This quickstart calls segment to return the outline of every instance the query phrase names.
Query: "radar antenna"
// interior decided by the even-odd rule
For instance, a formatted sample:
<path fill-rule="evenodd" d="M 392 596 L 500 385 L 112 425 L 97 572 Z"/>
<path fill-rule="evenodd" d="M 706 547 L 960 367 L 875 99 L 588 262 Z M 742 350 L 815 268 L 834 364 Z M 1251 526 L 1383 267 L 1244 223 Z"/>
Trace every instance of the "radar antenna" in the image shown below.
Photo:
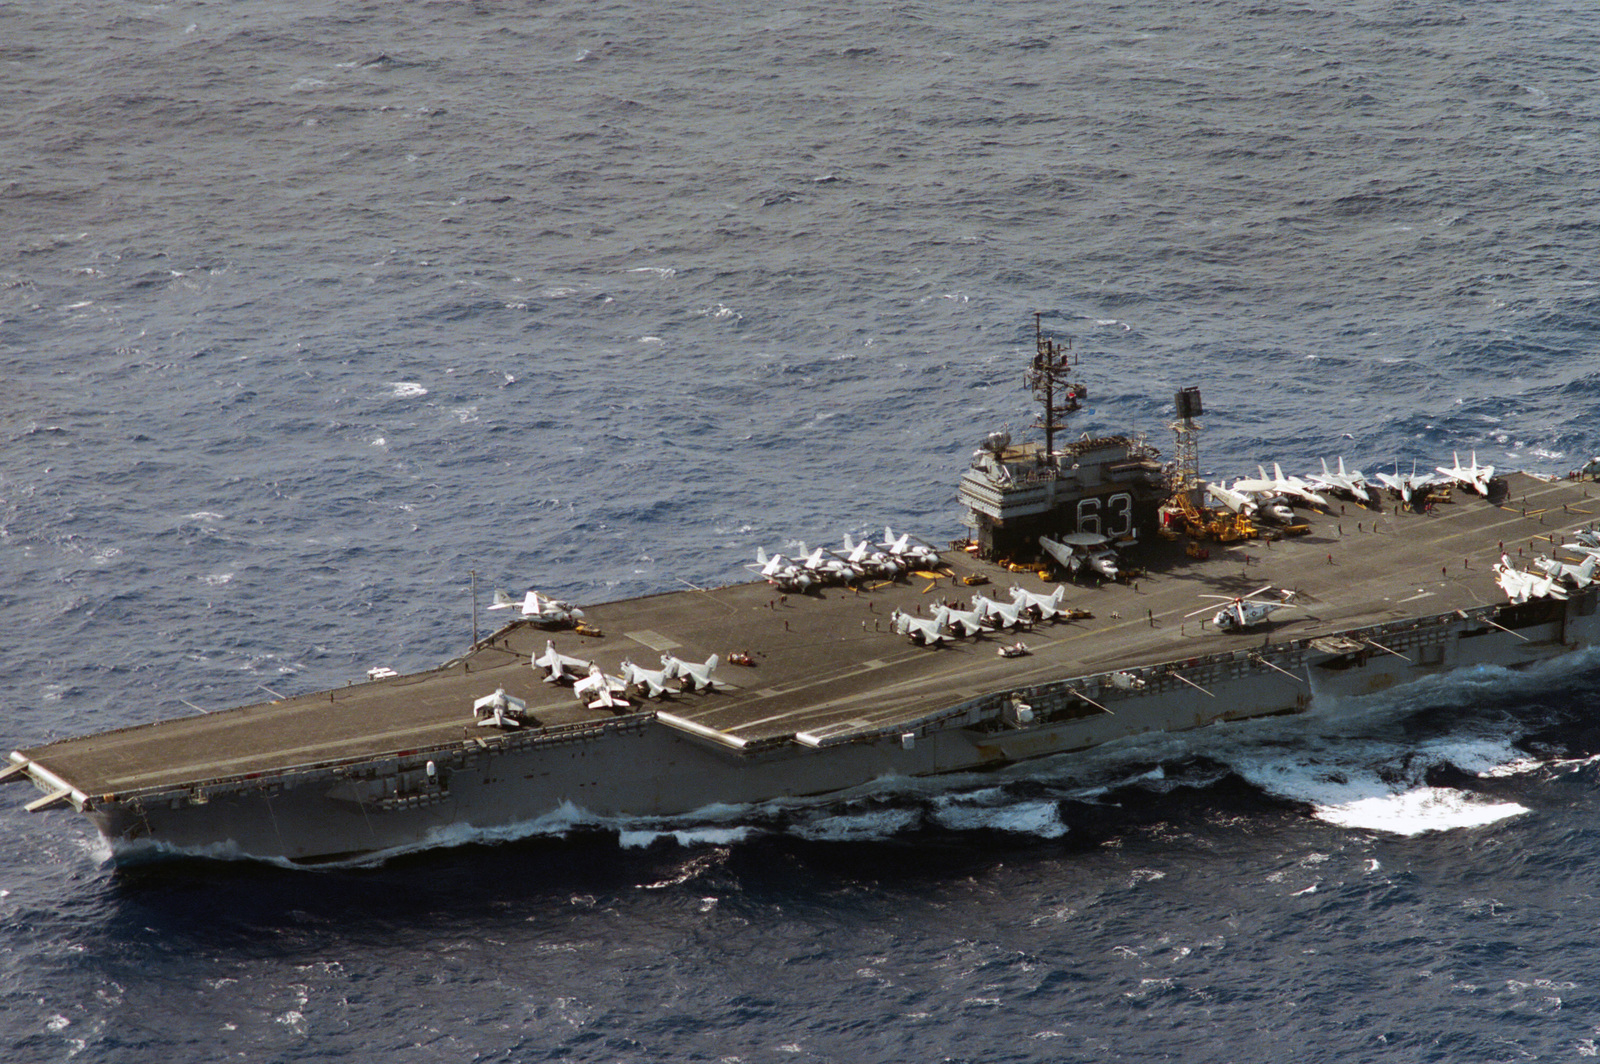
<path fill-rule="evenodd" d="M 1044 428 L 1046 458 L 1054 455 L 1054 439 L 1056 432 L 1064 429 L 1066 416 L 1080 409 L 1087 394 L 1084 384 L 1070 380 L 1070 375 L 1076 364 L 1070 348 L 1070 341 L 1065 344 L 1045 338 L 1042 331 L 1042 312 L 1036 312 L 1036 354 L 1031 367 L 1025 376 L 1025 383 L 1042 406 L 1041 416 L 1034 426 Z"/>

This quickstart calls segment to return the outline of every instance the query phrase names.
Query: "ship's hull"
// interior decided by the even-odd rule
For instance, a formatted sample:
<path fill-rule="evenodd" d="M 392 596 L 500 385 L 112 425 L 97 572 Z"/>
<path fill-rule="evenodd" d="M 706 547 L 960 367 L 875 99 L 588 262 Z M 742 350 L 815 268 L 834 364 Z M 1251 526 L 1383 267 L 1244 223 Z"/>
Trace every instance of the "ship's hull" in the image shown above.
<path fill-rule="evenodd" d="M 836 793 L 889 777 L 918 777 L 993 767 L 1083 749 L 1148 732 L 1186 730 L 1220 722 L 1299 712 L 1330 700 L 1358 697 L 1461 668 L 1486 665 L 1520 668 L 1595 644 L 1600 632 L 1593 591 L 1545 608 L 1547 619 L 1510 632 L 1474 616 L 1444 615 L 1344 635 L 1342 645 L 1301 640 L 1108 674 L 1070 677 L 955 705 L 943 719 L 908 731 L 809 746 L 793 744 L 745 752 L 645 714 L 556 743 L 504 746 L 482 743 L 425 757 L 425 752 L 197 793 L 87 803 L 83 811 L 120 850 L 136 852 L 152 843 L 179 851 L 223 852 L 304 862 L 437 844 L 459 831 L 505 829 L 580 810 L 601 817 L 675 818 L 712 805 L 734 805 Z"/>

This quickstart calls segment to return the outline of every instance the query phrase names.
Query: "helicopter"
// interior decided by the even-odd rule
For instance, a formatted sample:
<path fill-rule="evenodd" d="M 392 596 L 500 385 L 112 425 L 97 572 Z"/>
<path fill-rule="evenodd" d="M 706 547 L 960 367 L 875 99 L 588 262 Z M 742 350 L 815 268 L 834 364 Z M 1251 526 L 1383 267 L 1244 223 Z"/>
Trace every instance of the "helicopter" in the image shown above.
<path fill-rule="evenodd" d="M 1220 631 L 1243 631 L 1266 623 L 1272 614 L 1280 609 L 1294 606 L 1288 601 L 1261 601 L 1254 597 L 1274 589 L 1268 585 L 1242 596 L 1206 595 L 1201 597 L 1219 599 L 1227 603 L 1220 609 L 1216 609 L 1209 622 Z M 1215 607 L 1207 606 L 1186 615 L 1190 617 L 1212 611 Z M 1293 592 L 1279 592 L 1287 597 Z"/>

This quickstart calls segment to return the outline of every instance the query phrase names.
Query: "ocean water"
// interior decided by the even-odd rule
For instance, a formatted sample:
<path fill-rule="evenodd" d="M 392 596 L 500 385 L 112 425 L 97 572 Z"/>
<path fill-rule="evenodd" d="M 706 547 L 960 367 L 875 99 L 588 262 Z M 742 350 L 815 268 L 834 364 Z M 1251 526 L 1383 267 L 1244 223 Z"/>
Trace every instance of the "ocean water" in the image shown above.
<path fill-rule="evenodd" d="M 345 683 L 375 664 L 417 669 L 450 657 L 471 639 L 470 585 L 544 588 L 582 602 L 741 578 L 755 549 L 895 525 L 944 540 L 958 531 L 954 482 L 985 432 L 1032 421 L 1021 379 L 1037 313 L 1082 354 L 1093 401 L 1079 428 L 1145 432 L 1166 451 L 1172 391 L 1196 383 L 1205 393 L 1204 472 L 1344 457 L 1365 468 L 1470 455 L 1499 466 L 1562 473 L 1599 451 L 1600 27 L 1590 6 L 1558 2 L 805 2 L 769 12 L 731 3 L 61 3 L 0 6 L 0 741 L 4 747 Z M 1537 673 L 1475 672 L 1302 718 L 1142 740 L 1078 757 L 822 802 L 728 809 L 673 823 L 595 821 L 582 813 L 369 866 L 307 872 L 211 859 L 116 866 L 80 817 L 24 813 L 20 787 L 0 807 L 0 1059 L 7 1061 L 1429 1061 L 1572 1060 L 1600 1055 L 1600 734 L 1591 715 L 1600 661 L 1587 655 Z"/>

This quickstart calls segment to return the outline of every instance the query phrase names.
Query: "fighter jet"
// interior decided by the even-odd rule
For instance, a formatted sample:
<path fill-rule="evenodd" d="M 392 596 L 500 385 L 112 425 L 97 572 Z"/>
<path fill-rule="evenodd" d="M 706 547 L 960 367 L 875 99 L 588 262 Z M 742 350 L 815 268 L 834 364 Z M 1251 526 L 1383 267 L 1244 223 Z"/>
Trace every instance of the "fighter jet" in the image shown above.
<path fill-rule="evenodd" d="M 927 646 L 943 646 L 947 644 L 947 637 L 940 627 L 940 623 L 915 617 L 896 609 L 889 615 L 894 632 L 907 636 L 914 645 Z"/>
<path fill-rule="evenodd" d="M 946 628 L 959 638 L 972 637 L 976 638 L 987 632 L 995 631 L 994 627 L 986 623 L 978 610 L 958 610 L 948 606 L 940 606 L 934 613 L 934 623 Z"/>
<path fill-rule="evenodd" d="M 676 674 L 669 666 L 658 670 L 647 670 L 635 665 L 629 659 L 623 659 L 620 665 L 621 677 L 627 688 L 643 692 L 646 697 L 658 699 L 666 698 L 669 693 L 668 686 Z"/>
<path fill-rule="evenodd" d="M 1552 557 L 1541 557 L 1533 559 L 1533 565 L 1549 577 L 1559 581 L 1566 581 L 1578 589 L 1582 589 L 1592 583 L 1596 566 L 1600 561 L 1600 551 L 1589 549 L 1584 552 L 1588 555 L 1582 563 L 1571 563 L 1563 562 Z"/>
<path fill-rule="evenodd" d="M 755 566 L 749 566 L 769 582 L 784 592 L 805 593 L 820 585 L 820 579 L 801 565 L 791 561 L 780 553 L 768 557 L 764 549 L 758 548 Z"/>
<path fill-rule="evenodd" d="M 847 554 L 844 560 L 863 576 L 869 576 L 892 580 L 896 579 L 907 571 L 908 565 L 893 555 L 883 550 L 875 549 L 867 539 L 855 544 L 847 533 L 844 537 L 844 546 Z"/>
<path fill-rule="evenodd" d="M 1371 496 L 1364 473 L 1358 470 L 1347 471 L 1343 456 L 1339 456 L 1337 472 L 1330 471 L 1325 458 L 1321 460 L 1322 472 L 1320 476 L 1313 474 L 1306 479 L 1314 487 L 1329 491 L 1336 491 L 1350 496 L 1364 504 L 1371 502 Z"/>
<path fill-rule="evenodd" d="M 546 671 L 545 682 L 573 684 L 590 669 L 590 661 L 562 654 L 556 650 L 553 640 L 547 640 L 547 650 L 543 655 L 534 657 L 530 664 L 535 668 L 541 668 Z"/>
<path fill-rule="evenodd" d="M 474 703 L 474 716 L 479 718 L 478 727 L 498 727 L 504 729 L 520 728 L 525 715 L 526 705 L 524 701 L 507 695 L 504 688 L 497 688 L 494 693 L 477 699 Z"/>
<path fill-rule="evenodd" d="M 1090 533 L 1072 533 L 1057 540 L 1044 536 L 1039 537 L 1040 547 L 1073 575 L 1084 569 L 1096 572 L 1108 580 L 1116 580 L 1119 575 L 1117 555 L 1108 538 L 1102 535 Z"/>
<path fill-rule="evenodd" d="M 1412 474 L 1406 475 L 1399 474 L 1397 461 L 1394 474 L 1377 473 L 1375 478 L 1402 500 L 1403 504 L 1409 507 L 1413 505 L 1413 499 L 1416 493 L 1436 484 L 1445 483 L 1441 478 L 1431 473 L 1418 474 L 1414 461 Z"/>
<path fill-rule="evenodd" d="M 912 569 L 928 569 L 940 564 L 940 557 L 937 551 L 929 545 L 904 532 L 897 539 L 890 528 L 885 526 L 885 539 L 879 544 L 884 550 Z"/>
<path fill-rule="evenodd" d="M 1513 605 L 1524 603 L 1535 597 L 1549 597 L 1563 600 L 1568 597 L 1566 591 L 1557 585 L 1555 578 L 1548 576 L 1540 576 L 1516 569 L 1504 553 L 1501 560 L 1492 566 L 1496 581 Z"/>
<path fill-rule="evenodd" d="M 1059 584 L 1053 593 L 1049 596 L 1030 592 L 1019 586 L 1014 585 L 1009 589 L 1013 603 L 1037 620 L 1053 620 L 1066 615 L 1067 611 L 1063 606 L 1065 587 Z"/>
<path fill-rule="evenodd" d="M 495 590 L 494 600 L 488 609 L 511 609 L 519 606 L 523 617 L 542 627 L 571 627 L 584 616 L 583 611 L 567 602 L 549 598 L 530 588 L 520 603 L 501 590 Z"/>
<path fill-rule="evenodd" d="M 1242 596 L 1204 595 L 1200 597 L 1224 600 L 1226 604 L 1219 610 L 1209 605 L 1186 615 L 1191 616 L 1217 610 L 1210 619 L 1211 624 L 1220 631 L 1242 631 L 1264 623 L 1279 609 L 1292 607 L 1292 603 L 1285 601 L 1274 602 L 1258 600 L 1254 597 L 1273 589 L 1269 585 Z"/>
<path fill-rule="evenodd" d="M 1572 533 L 1576 541 L 1576 545 L 1567 545 L 1567 549 L 1577 549 L 1600 548 L 1600 533 L 1592 529 L 1578 529 Z"/>
<path fill-rule="evenodd" d="M 980 594 L 973 594 L 971 601 L 972 607 L 982 620 L 992 623 L 999 627 L 1015 630 L 1032 627 L 1032 620 L 1021 605 L 999 603 Z"/>
<path fill-rule="evenodd" d="M 668 672 L 679 681 L 680 689 L 684 691 L 711 690 L 720 683 L 711 675 L 719 663 L 719 656 L 713 653 L 702 663 L 686 662 L 669 653 L 660 656 L 664 674 Z"/>
<path fill-rule="evenodd" d="M 1274 476 L 1268 477 L 1263 466 L 1258 465 L 1259 479 L 1237 479 L 1232 486 L 1232 491 L 1250 493 L 1267 493 L 1286 496 L 1291 499 L 1297 499 L 1308 506 L 1324 510 L 1330 508 L 1326 498 L 1312 490 L 1310 485 L 1300 478 L 1285 476 L 1279 464 L 1274 462 Z"/>
<path fill-rule="evenodd" d="M 575 684 L 573 689 L 575 697 L 584 702 L 592 709 L 611 708 L 629 708 L 629 702 L 622 696 L 627 687 L 626 682 L 618 677 L 604 675 L 599 665 L 591 664 L 588 676 Z"/>
<path fill-rule="evenodd" d="M 1478 466 L 1474 449 L 1472 453 L 1472 463 L 1470 467 L 1463 467 L 1459 461 L 1459 452 L 1453 452 L 1454 467 L 1437 466 L 1437 471 L 1450 481 L 1457 482 L 1483 496 L 1488 497 L 1489 484 L 1494 474 L 1494 466 Z"/>
<path fill-rule="evenodd" d="M 805 545 L 802 541 L 799 545 L 802 554 L 806 554 L 805 560 L 797 563 L 802 569 L 816 577 L 821 584 L 850 584 L 861 575 L 844 560 L 833 554 L 825 548 L 819 547 L 807 554 Z"/>

